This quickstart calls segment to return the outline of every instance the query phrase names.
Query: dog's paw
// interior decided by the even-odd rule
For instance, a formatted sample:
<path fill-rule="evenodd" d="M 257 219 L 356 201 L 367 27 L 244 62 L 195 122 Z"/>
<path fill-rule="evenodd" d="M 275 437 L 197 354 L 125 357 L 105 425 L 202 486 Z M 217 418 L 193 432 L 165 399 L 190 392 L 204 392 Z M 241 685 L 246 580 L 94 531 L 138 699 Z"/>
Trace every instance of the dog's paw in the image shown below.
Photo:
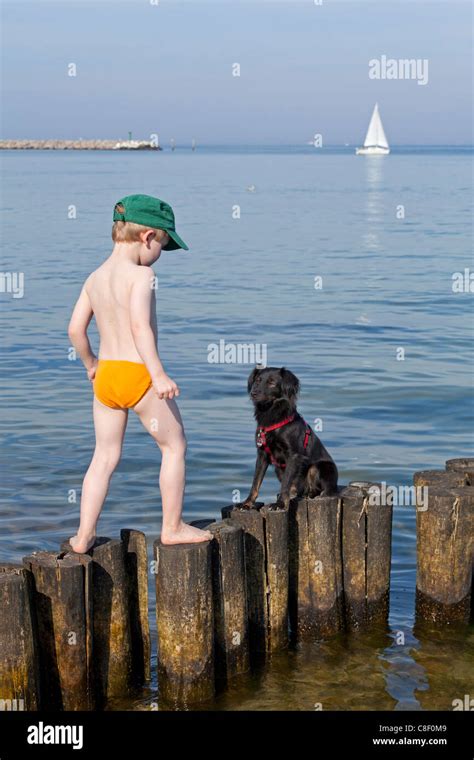
<path fill-rule="evenodd" d="M 243 502 L 236 505 L 239 509 L 246 510 L 256 509 L 256 502 L 255 502 L 247 500 Z"/>
<path fill-rule="evenodd" d="M 290 502 L 287 503 L 281 499 L 277 499 L 277 501 L 269 506 L 269 509 L 273 511 L 283 511 L 288 509 L 289 503 Z"/>

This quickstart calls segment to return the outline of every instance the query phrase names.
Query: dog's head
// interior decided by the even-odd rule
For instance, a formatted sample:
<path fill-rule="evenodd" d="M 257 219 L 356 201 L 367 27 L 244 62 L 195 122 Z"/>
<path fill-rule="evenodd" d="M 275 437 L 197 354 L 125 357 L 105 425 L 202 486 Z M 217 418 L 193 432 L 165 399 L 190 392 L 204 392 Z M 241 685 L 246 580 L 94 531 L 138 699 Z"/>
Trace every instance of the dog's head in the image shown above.
<path fill-rule="evenodd" d="M 248 379 L 247 389 L 250 396 L 255 405 L 262 404 L 272 404 L 278 400 L 287 400 L 291 405 L 295 403 L 299 390 L 299 380 L 293 373 L 284 367 L 280 368 L 267 367 L 262 369 L 257 368 L 253 370 Z"/>

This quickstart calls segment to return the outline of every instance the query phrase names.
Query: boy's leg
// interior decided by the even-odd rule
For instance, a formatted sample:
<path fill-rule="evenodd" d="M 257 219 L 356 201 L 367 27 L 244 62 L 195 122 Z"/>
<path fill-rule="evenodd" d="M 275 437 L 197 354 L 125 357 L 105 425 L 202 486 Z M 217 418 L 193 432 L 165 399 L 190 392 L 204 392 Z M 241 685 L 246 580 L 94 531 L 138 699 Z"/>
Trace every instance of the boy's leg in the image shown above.
<path fill-rule="evenodd" d="M 93 411 L 96 441 L 96 445 L 93 457 L 83 482 L 81 499 L 80 526 L 76 536 L 70 539 L 71 545 L 76 552 L 85 552 L 92 545 L 96 532 L 97 522 L 108 491 L 110 479 L 120 459 L 123 439 L 126 427 L 128 414 L 127 410 L 119 409 L 113 409 L 104 405 L 94 396 Z"/>
<path fill-rule="evenodd" d="M 211 533 L 186 524 L 182 519 L 182 512 L 185 483 L 185 464 L 186 440 L 179 410 L 175 400 L 159 399 L 154 389 L 150 388 L 143 398 L 135 405 L 134 409 L 146 429 L 152 436 L 162 452 L 162 459 L 159 482 L 162 499 L 163 517 L 161 540 L 163 544 L 191 543 L 204 541 L 213 538 Z"/>

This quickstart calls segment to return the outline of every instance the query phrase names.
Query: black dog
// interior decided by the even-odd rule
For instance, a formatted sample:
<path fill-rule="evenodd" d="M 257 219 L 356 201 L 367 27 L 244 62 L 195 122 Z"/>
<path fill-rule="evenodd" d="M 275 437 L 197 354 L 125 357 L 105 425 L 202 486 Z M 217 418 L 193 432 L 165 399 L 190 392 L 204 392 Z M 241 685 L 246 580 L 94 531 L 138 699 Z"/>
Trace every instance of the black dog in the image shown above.
<path fill-rule="evenodd" d="M 273 464 L 281 484 L 281 489 L 276 508 L 287 508 L 291 498 L 305 496 L 312 498 L 319 495 L 329 495 L 337 493 L 338 472 L 335 463 L 312 429 L 297 412 L 296 401 L 299 389 L 299 380 L 293 373 L 284 368 L 275 368 L 255 369 L 248 378 L 248 391 L 255 407 L 254 415 L 258 425 L 256 433 L 257 457 L 254 478 L 249 496 L 240 506 L 247 509 L 254 508 L 263 479 L 269 465 Z"/>

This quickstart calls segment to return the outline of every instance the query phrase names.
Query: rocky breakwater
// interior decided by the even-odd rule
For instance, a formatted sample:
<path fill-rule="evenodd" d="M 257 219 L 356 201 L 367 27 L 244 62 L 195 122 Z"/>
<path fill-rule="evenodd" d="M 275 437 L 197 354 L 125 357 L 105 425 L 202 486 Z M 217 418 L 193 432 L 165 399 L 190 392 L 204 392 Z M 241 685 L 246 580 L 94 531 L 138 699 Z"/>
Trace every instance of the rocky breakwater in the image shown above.
<path fill-rule="evenodd" d="M 154 143 L 149 141 L 144 141 L 130 140 L 126 141 L 108 140 L 64 140 L 53 139 L 49 140 L 0 140 L 0 149 L 15 150 L 119 150 L 161 150 L 161 148 Z"/>

